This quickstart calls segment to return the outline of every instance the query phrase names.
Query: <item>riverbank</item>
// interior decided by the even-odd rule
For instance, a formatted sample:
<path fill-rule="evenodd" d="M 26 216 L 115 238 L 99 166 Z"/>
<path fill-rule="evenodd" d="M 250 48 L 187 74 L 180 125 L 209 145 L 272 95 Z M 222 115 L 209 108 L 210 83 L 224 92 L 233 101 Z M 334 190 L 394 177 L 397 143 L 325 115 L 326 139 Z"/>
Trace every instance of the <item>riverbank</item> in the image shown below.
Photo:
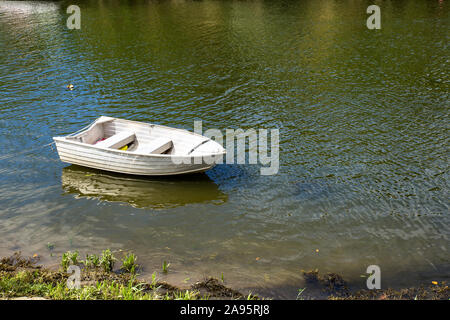
<path fill-rule="evenodd" d="M 59 300 L 169 300 L 177 299 L 186 300 L 211 299 L 257 299 L 258 297 L 250 294 L 246 296 L 237 291 L 222 285 L 218 279 L 210 278 L 195 283 L 188 288 L 181 288 L 158 280 L 154 274 L 151 282 L 145 282 L 137 279 L 137 271 L 139 266 L 133 261 L 123 263 L 119 270 L 113 270 L 115 258 L 111 255 L 109 250 L 105 250 L 100 258 L 90 254 L 85 261 L 77 261 L 77 255 L 70 251 L 63 255 L 60 270 L 53 270 L 37 264 L 38 256 L 28 258 L 22 257 L 19 252 L 9 257 L 0 258 L 0 298 L 5 299 L 29 298 L 34 297 Z M 68 281 L 71 276 L 66 270 L 72 263 L 81 267 L 84 265 L 80 274 L 79 288 L 68 289 Z"/>
<path fill-rule="evenodd" d="M 69 252 L 63 255 L 60 270 L 54 270 L 38 265 L 39 257 L 26 258 L 17 253 L 9 257 L 0 258 L 0 299 L 43 299 L 66 300 L 176 300 L 223 299 L 270 299 L 270 297 L 259 297 L 250 293 L 245 294 L 224 285 L 223 280 L 212 278 L 207 278 L 202 281 L 198 281 L 187 288 L 182 288 L 158 280 L 154 273 L 150 282 L 137 279 L 138 266 L 134 255 L 129 255 L 123 259 L 121 269 L 113 269 L 115 259 L 109 250 L 105 250 L 101 256 L 90 255 L 83 261 L 78 261 L 77 252 Z M 304 277 L 310 285 L 321 289 L 326 299 L 339 300 L 398 300 L 448 300 L 450 296 L 450 291 L 447 283 L 433 283 L 432 285 L 415 288 L 376 290 L 363 290 L 356 292 L 351 292 L 348 288 L 344 279 L 337 274 L 329 273 L 322 276 L 316 271 L 304 272 Z M 64 270 L 72 263 L 81 267 L 79 288 L 69 289 L 68 282 L 70 274 Z M 318 298 L 304 293 L 305 289 L 299 289 L 298 299 L 302 300 Z"/>

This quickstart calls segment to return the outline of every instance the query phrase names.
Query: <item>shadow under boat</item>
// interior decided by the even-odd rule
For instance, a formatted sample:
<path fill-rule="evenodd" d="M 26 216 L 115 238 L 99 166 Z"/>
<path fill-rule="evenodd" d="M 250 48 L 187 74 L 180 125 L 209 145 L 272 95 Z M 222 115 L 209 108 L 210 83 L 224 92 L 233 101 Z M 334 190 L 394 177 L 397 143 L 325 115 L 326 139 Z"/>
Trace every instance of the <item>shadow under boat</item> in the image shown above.
<path fill-rule="evenodd" d="M 218 186 L 204 173 L 179 176 L 158 177 L 136 176 L 131 176 L 123 174 L 107 172 L 75 165 L 71 165 L 62 169 L 62 188 L 68 194 L 72 194 L 77 197 L 96 198 L 105 201 L 128 203 L 134 207 L 141 208 L 163 209 L 172 208 L 194 203 L 212 203 L 220 205 L 227 201 L 227 195 L 219 190 Z"/>

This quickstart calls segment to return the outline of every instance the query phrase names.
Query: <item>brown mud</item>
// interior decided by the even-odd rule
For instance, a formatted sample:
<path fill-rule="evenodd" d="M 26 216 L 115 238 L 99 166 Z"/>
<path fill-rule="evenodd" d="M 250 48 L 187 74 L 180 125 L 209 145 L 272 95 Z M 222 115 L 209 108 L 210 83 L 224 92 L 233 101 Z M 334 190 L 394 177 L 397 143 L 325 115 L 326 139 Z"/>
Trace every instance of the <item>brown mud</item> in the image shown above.
<path fill-rule="evenodd" d="M 318 270 L 307 271 L 309 272 L 303 271 L 304 278 L 307 283 L 322 287 L 322 292 L 329 297 L 326 299 L 335 300 L 450 300 L 450 287 L 444 282 L 433 284 L 426 286 L 423 285 L 419 287 L 404 288 L 396 290 L 391 288 L 386 289 L 362 290 L 351 292 L 345 280 L 340 275 L 333 273 L 327 273 L 323 276 L 319 274 Z"/>

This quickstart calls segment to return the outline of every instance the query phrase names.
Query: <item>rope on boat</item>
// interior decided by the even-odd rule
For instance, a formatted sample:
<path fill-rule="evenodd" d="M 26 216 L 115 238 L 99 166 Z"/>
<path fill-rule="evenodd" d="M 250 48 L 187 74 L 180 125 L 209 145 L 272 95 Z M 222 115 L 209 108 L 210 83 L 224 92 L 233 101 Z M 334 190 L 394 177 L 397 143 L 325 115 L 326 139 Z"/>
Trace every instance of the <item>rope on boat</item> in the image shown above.
<path fill-rule="evenodd" d="M 93 125 L 94 124 L 90 124 L 81 129 L 75 132 L 68 135 L 69 136 L 73 136 L 87 129 Z"/>
<path fill-rule="evenodd" d="M 21 152 L 13 153 L 3 156 L 0 157 L 0 161 L 3 160 L 5 160 L 14 157 L 18 155 L 25 154 L 33 151 L 38 150 L 45 147 L 55 144 L 54 140 L 53 142 L 47 144 L 34 148 L 26 150 Z M 68 135 L 69 136 L 73 136 L 89 128 L 93 124 L 89 124 L 89 125 L 75 132 Z M 53 146 L 52 149 L 53 151 Z"/>
<path fill-rule="evenodd" d="M 26 150 L 21 152 L 13 153 L 0 157 L 0 160 L 5 160 L 14 157 L 18 155 L 24 154 L 30 152 L 41 149 L 45 147 L 53 145 L 56 142 L 52 142 L 38 147 Z"/>

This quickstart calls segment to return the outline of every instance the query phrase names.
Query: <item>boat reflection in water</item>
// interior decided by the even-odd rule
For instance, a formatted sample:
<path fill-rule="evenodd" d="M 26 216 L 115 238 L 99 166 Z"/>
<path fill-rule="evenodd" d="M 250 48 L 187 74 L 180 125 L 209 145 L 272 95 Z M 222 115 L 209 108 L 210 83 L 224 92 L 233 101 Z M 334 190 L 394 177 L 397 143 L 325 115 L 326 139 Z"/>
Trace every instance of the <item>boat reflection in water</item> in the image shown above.
<path fill-rule="evenodd" d="M 65 192 L 69 194 L 73 194 L 77 197 L 96 198 L 104 201 L 121 202 L 126 203 L 138 208 L 144 208 L 161 209 L 178 207 L 193 203 L 203 203 L 208 202 L 216 204 L 224 204 L 227 200 L 227 195 L 220 191 L 217 185 L 204 173 L 173 177 L 160 177 L 130 176 L 97 170 L 73 165 L 71 165 L 62 169 L 62 187 Z"/>

